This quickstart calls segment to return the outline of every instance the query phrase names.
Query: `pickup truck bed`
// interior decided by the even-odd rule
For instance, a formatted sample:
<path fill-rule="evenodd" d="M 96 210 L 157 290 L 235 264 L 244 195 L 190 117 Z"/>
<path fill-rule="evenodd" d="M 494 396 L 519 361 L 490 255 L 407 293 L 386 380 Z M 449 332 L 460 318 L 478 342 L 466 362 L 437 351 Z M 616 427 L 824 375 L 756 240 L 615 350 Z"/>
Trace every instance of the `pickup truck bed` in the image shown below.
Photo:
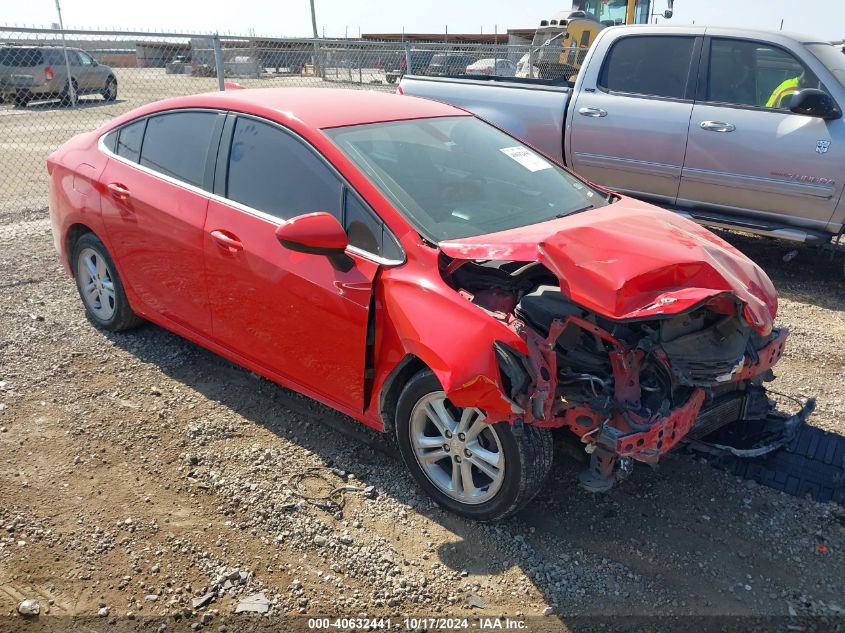
<path fill-rule="evenodd" d="M 398 89 L 402 93 L 444 101 L 470 111 L 504 129 L 600 185 L 662 205 L 711 226 L 727 227 L 789 240 L 830 244 L 845 228 L 845 205 L 842 201 L 845 167 L 845 85 L 845 56 L 836 48 L 808 37 L 772 32 L 704 27 L 630 26 L 609 28 L 599 33 L 573 85 L 499 78 L 471 79 L 404 76 Z"/>

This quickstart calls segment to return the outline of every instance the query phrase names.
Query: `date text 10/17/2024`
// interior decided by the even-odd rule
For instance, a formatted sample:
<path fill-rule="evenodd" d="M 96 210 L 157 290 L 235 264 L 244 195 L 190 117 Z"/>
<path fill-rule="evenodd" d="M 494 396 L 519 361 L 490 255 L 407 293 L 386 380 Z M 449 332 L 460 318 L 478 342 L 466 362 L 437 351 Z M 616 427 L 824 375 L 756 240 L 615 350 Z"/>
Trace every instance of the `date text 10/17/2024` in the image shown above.
<path fill-rule="evenodd" d="M 503 630 L 526 630 L 526 624 L 525 620 L 499 617 L 451 618 L 447 617 L 405 617 L 400 620 L 406 630 L 460 630 L 473 629 L 482 631 Z M 333 618 L 316 618 L 309 618 L 307 624 L 309 629 L 319 631 L 359 629 L 371 630 L 378 629 L 391 629 L 393 623 L 391 618 L 367 618 L 363 617 Z"/>

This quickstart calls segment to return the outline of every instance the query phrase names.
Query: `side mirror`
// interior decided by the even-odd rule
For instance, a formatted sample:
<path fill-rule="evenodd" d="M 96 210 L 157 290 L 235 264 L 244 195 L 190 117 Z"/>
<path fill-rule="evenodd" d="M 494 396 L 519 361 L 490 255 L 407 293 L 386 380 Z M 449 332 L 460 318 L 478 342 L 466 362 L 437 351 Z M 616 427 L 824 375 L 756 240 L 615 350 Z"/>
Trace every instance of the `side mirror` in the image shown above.
<path fill-rule="evenodd" d="M 830 95 L 821 90 L 813 88 L 807 88 L 796 92 L 791 96 L 789 108 L 793 113 L 817 117 L 827 120 L 837 119 L 842 117 L 842 111 Z"/>
<path fill-rule="evenodd" d="M 671 19 L 673 16 L 673 10 L 671 9 L 666 9 L 663 14 L 664 19 Z"/>
<path fill-rule="evenodd" d="M 314 212 L 295 217 L 278 227 L 275 234 L 279 242 L 285 247 L 293 251 L 325 256 L 329 259 L 336 268 L 345 272 L 351 269 L 354 261 L 344 252 L 348 245 L 348 237 L 343 227 L 336 217 L 326 212 Z"/>

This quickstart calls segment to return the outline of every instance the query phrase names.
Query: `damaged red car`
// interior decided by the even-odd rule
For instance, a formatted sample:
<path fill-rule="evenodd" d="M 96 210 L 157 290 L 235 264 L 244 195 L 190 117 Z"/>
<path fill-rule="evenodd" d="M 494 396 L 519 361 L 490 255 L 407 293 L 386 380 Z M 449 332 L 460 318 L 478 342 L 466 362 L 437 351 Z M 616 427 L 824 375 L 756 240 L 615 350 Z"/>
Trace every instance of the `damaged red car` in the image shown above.
<path fill-rule="evenodd" d="M 281 384 L 302 392 L 396 438 L 406 464 L 421 487 L 441 506 L 481 521 L 506 517 L 527 503 L 542 486 L 552 464 L 552 429 L 565 429 L 579 439 L 590 460 L 581 482 L 595 491 L 606 488 L 636 461 L 654 463 L 690 434 L 767 416 L 771 404 L 762 385 L 783 352 L 787 330 L 773 327 L 778 299 L 763 270 L 713 233 L 671 212 L 595 187 L 513 137 L 460 109 L 427 100 L 363 91 L 277 89 L 231 91 L 173 99 L 147 105 L 66 143 L 49 158 L 50 208 L 55 245 L 93 323 L 109 331 L 125 330 L 148 319 Z"/>

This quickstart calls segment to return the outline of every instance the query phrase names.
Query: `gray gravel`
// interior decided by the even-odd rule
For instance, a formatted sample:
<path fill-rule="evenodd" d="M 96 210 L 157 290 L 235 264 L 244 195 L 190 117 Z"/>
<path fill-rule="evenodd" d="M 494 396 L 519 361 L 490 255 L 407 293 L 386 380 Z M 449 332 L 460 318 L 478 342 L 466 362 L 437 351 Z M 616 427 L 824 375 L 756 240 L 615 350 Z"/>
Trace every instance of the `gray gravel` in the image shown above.
<path fill-rule="evenodd" d="M 39 601 L 41 616 L 71 614 L 136 622 L 155 616 L 198 626 L 232 627 L 256 617 L 276 621 L 288 615 L 420 614 L 540 616 L 555 624 L 581 614 L 727 614 L 800 618 L 812 615 L 840 622 L 845 606 L 845 509 L 795 498 L 736 479 L 684 455 L 671 455 L 656 469 L 638 465 L 630 479 L 606 495 L 593 496 L 574 485 L 578 463 L 562 454 L 543 493 L 521 515 L 499 524 L 474 524 L 439 510 L 412 484 L 389 441 L 324 407 L 266 381 L 154 326 L 118 335 L 100 333 L 85 320 L 73 286 L 58 266 L 42 210 L 0 219 L 0 365 L 0 507 L 0 615 L 13 614 L 24 597 Z M 761 240 L 731 237 L 769 267 L 782 295 L 780 320 L 795 328 L 775 386 L 785 392 L 820 397 L 815 424 L 843 433 L 845 346 L 845 287 L 806 248 L 787 264 Z M 349 488 L 330 505 L 320 499 L 338 485 Z M 235 613 L 239 605 L 267 606 L 267 613 Z"/>

